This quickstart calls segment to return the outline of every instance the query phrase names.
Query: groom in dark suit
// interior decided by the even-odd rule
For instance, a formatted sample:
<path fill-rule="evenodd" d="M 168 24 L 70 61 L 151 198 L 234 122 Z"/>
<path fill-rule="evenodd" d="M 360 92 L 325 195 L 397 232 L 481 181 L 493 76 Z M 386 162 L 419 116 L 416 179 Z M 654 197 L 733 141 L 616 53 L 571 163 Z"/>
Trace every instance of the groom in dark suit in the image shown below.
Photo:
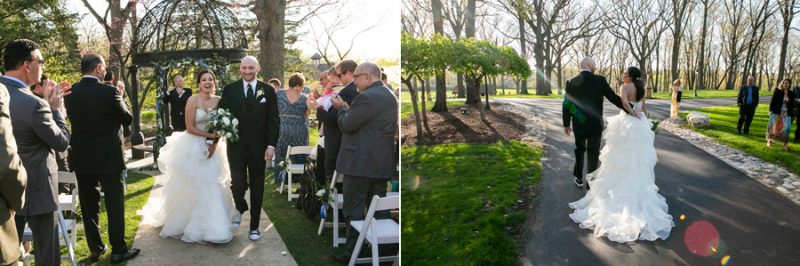
<path fill-rule="evenodd" d="M 603 96 L 622 110 L 622 103 L 620 97 L 612 90 L 605 77 L 594 74 L 595 62 L 591 57 L 586 57 L 580 62 L 581 73 L 567 81 L 562 113 L 563 126 L 565 134 L 570 135 L 573 131 L 576 145 L 575 154 L 575 163 L 573 172 L 575 185 L 582 188 L 584 184 L 583 178 L 584 153 L 588 153 L 588 173 L 592 172 L 598 168 L 601 138 L 604 127 L 603 120 Z"/>
<path fill-rule="evenodd" d="M 228 160 L 231 172 L 232 184 L 231 188 L 236 208 L 242 214 L 250 208 L 251 216 L 249 238 L 254 241 L 260 239 L 259 222 L 262 206 L 264 186 L 266 161 L 273 161 L 278 138 L 280 121 L 277 106 L 277 96 L 273 87 L 257 79 L 256 75 L 261 70 L 257 60 L 254 56 L 246 56 L 241 60 L 240 69 L 242 79 L 225 86 L 219 105 L 219 109 L 228 109 L 239 121 L 239 141 L 228 143 L 227 150 Z M 244 198 L 245 192 L 250 188 L 250 197 L 251 209 Z M 241 214 L 233 224 L 238 227 L 241 222 Z"/>
<path fill-rule="evenodd" d="M 132 124 L 132 116 L 123 97 L 123 93 L 121 89 L 100 82 L 106 71 L 105 61 L 100 55 L 88 54 L 82 58 L 80 65 L 83 78 L 71 88 L 72 93 L 64 98 L 67 112 L 72 127 L 70 164 L 77 177 L 81 210 L 91 262 L 96 261 L 108 250 L 101 240 L 99 229 L 100 194 L 97 188 L 98 182 L 102 188 L 108 217 L 108 237 L 112 248 L 110 260 L 113 264 L 134 258 L 139 254 L 140 250 L 135 248 L 127 249 L 124 237 L 125 228 L 124 223 L 124 197 L 122 171 L 126 168 L 123 145 L 123 128 Z"/>

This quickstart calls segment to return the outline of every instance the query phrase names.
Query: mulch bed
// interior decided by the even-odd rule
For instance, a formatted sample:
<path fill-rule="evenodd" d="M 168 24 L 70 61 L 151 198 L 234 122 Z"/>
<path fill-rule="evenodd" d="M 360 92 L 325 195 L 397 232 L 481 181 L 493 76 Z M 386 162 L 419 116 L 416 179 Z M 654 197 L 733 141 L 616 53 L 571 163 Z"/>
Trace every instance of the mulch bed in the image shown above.
<path fill-rule="evenodd" d="M 430 130 L 428 135 L 423 124 L 423 137 L 417 136 L 414 115 L 402 121 L 402 145 L 431 145 L 449 143 L 475 143 L 486 144 L 515 139 L 521 139 L 525 132 L 525 118 L 518 114 L 500 110 L 493 104 L 491 110 L 485 110 L 487 122 L 481 121 L 478 108 L 472 104 L 449 108 L 448 112 L 439 113 L 427 111 L 428 123 Z M 480 108 L 484 108 L 481 103 Z"/>

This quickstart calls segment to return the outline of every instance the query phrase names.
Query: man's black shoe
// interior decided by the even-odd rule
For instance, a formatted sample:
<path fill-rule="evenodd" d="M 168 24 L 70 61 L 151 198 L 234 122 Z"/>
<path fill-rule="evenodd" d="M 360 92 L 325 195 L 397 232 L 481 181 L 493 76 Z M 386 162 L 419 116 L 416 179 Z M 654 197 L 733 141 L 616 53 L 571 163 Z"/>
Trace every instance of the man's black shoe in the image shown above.
<path fill-rule="evenodd" d="M 117 264 L 127 260 L 129 260 L 137 256 L 140 252 L 141 251 L 137 248 L 133 248 L 129 250 L 128 251 L 128 252 L 124 254 L 112 254 L 110 258 L 110 259 L 113 264 Z"/>
<path fill-rule="evenodd" d="M 91 262 L 95 262 L 99 261 L 100 257 L 101 257 L 107 252 L 107 248 L 105 247 L 99 252 L 95 253 L 91 253 L 89 259 Z"/>

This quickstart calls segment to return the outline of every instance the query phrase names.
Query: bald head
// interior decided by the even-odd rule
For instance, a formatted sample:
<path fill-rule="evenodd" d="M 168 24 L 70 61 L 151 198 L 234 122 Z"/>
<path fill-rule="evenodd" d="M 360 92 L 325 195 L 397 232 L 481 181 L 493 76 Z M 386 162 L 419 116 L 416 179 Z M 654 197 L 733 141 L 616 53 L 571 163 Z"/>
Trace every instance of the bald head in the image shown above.
<path fill-rule="evenodd" d="M 580 65 L 581 70 L 588 70 L 592 72 L 594 72 L 594 71 L 596 67 L 595 60 L 591 57 L 587 57 L 589 56 L 585 57 L 581 60 Z"/>
<path fill-rule="evenodd" d="M 256 77 L 257 74 L 260 70 L 260 66 L 257 59 L 253 56 L 246 56 L 241 59 L 240 68 L 240 73 L 244 81 L 249 82 L 253 81 Z"/>
<path fill-rule="evenodd" d="M 358 65 L 353 73 L 354 81 L 356 85 L 359 90 L 363 90 L 370 86 L 373 83 L 381 80 L 381 68 L 377 64 L 370 62 L 365 62 Z"/>
<path fill-rule="evenodd" d="M 258 60 L 256 57 L 248 55 L 241 59 L 241 63 L 243 64 L 254 65 L 258 66 L 259 64 Z"/>

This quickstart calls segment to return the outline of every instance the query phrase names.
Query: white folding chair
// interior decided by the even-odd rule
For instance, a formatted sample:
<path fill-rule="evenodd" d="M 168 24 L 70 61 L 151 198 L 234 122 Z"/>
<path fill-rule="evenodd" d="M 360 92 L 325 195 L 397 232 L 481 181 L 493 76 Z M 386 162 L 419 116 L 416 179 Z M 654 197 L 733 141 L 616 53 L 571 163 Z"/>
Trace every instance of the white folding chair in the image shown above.
<path fill-rule="evenodd" d="M 58 174 L 58 183 L 73 185 L 72 192 L 68 194 L 64 193 L 60 193 L 58 196 L 58 203 L 62 211 L 70 211 L 71 213 L 75 213 L 77 209 L 78 194 L 77 179 L 75 173 L 59 171 Z"/>
<path fill-rule="evenodd" d="M 294 194 L 292 190 L 292 175 L 303 175 L 306 166 L 302 163 L 294 164 L 290 159 L 290 155 L 310 155 L 312 148 L 311 146 L 288 146 L 287 149 L 285 161 L 286 169 L 284 169 L 286 175 L 280 186 L 280 193 L 283 193 L 284 182 L 287 183 L 287 200 L 290 201 L 295 198 L 299 198 L 299 194 Z"/>
<path fill-rule="evenodd" d="M 329 189 L 332 197 L 329 203 L 333 213 L 333 222 L 325 222 L 325 217 L 321 218 L 321 219 L 318 231 L 318 235 L 321 235 L 324 227 L 328 226 L 332 227 L 333 231 L 333 247 L 337 247 L 341 244 L 346 244 L 346 237 L 339 237 L 339 230 L 340 226 L 339 217 L 339 212 L 343 207 L 343 194 L 339 193 L 336 188 L 336 183 L 343 183 L 343 174 L 339 174 L 335 170 L 333 176 L 331 179 L 331 183 Z"/>
<path fill-rule="evenodd" d="M 398 255 L 393 256 L 379 257 L 378 248 L 379 244 L 399 244 L 400 234 L 400 227 L 398 223 L 391 219 L 375 219 L 374 214 L 378 211 L 399 209 L 400 196 L 391 196 L 382 198 L 377 196 L 373 197 L 368 211 L 365 220 L 357 221 L 349 221 L 352 227 L 359 232 L 359 236 L 349 262 L 350 266 L 360 263 L 367 263 L 372 262 L 373 266 L 378 266 L 380 261 L 397 261 Z M 357 258 L 365 239 L 371 244 L 372 254 L 371 258 Z"/>
<path fill-rule="evenodd" d="M 73 266 L 78 265 L 75 257 L 76 235 L 77 228 L 75 219 L 65 219 L 59 204 L 59 208 L 57 211 L 58 218 L 57 225 L 60 245 L 64 245 L 67 247 L 68 255 L 60 257 L 63 260 L 68 259 Z M 22 256 L 22 261 L 24 265 L 29 266 L 31 261 L 34 260 L 34 256 L 31 254 L 25 251 L 22 244 L 20 244 L 20 249 Z M 22 238 L 19 242 L 26 242 L 33 243 L 33 234 L 31 229 L 26 225 L 24 229 Z"/>

